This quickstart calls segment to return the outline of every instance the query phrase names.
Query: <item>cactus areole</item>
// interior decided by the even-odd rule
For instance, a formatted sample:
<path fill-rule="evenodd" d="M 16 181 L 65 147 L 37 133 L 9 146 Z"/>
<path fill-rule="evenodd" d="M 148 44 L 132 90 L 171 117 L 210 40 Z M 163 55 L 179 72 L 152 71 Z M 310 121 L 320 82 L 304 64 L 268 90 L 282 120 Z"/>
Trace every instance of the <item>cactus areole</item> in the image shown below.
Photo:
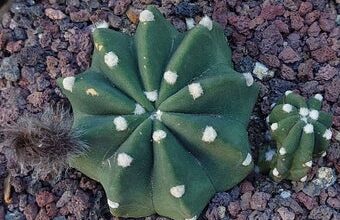
<path fill-rule="evenodd" d="M 303 182 L 307 180 L 307 174 L 312 166 L 312 162 L 313 156 L 324 156 L 331 140 L 332 133 L 330 129 L 332 122 L 332 116 L 326 112 L 320 111 L 323 97 L 318 93 L 307 101 L 301 96 L 290 91 L 286 91 L 285 95 L 277 104 L 269 115 L 268 120 L 273 138 L 276 141 L 277 149 L 275 154 L 272 150 L 263 151 L 259 159 L 262 166 L 270 166 L 270 175 L 277 181 L 286 179 Z M 264 171 L 266 167 L 261 167 Z"/>
<path fill-rule="evenodd" d="M 142 217 L 157 213 L 175 219 L 196 219 L 215 193 L 229 189 L 241 181 L 253 169 L 253 164 L 246 129 L 258 92 L 258 86 L 254 83 L 250 74 L 240 74 L 233 70 L 230 50 L 221 28 L 207 17 L 203 18 L 197 26 L 186 33 L 179 33 L 161 14 L 155 7 L 151 6 L 140 14 L 140 22 L 134 37 L 105 28 L 97 28 L 93 33 L 95 47 L 90 68 L 77 76 L 59 79 L 58 84 L 71 103 L 74 111 L 74 128 L 84 130 L 82 137 L 91 147 L 85 154 L 70 161 L 70 165 L 102 184 L 105 190 L 109 207 L 113 216 L 130 217 Z"/>

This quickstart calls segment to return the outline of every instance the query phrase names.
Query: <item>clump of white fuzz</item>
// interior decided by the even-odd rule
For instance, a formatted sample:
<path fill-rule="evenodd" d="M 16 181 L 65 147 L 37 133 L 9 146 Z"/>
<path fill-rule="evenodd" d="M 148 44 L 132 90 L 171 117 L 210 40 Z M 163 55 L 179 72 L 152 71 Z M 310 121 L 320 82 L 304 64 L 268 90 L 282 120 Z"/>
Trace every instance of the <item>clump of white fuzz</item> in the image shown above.
<path fill-rule="evenodd" d="M 188 86 L 189 92 L 193 98 L 194 100 L 198 98 L 203 95 L 204 91 L 203 93 L 203 89 L 200 84 L 201 83 L 193 83 Z"/>
<path fill-rule="evenodd" d="M 309 113 L 309 112 L 308 108 L 302 107 L 299 109 L 299 114 L 304 117 L 306 117 Z"/>
<path fill-rule="evenodd" d="M 245 159 L 242 163 L 243 166 L 248 166 L 252 161 L 252 157 L 250 153 L 248 153 Z"/>
<path fill-rule="evenodd" d="M 94 31 L 96 29 L 105 29 L 109 27 L 109 23 L 105 21 L 99 21 L 101 22 L 96 22 L 94 25 L 94 29 L 91 31 Z"/>
<path fill-rule="evenodd" d="M 145 22 L 154 21 L 154 15 L 151 11 L 147 10 L 143 10 L 140 14 L 139 16 L 139 20 L 142 22 Z"/>
<path fill-rule="evenodd" d="M 322 157 L 324 157 L 328 154 L 325 152 L 323 152 L 321 156 Z"/>
<path fill-rule="evenodd" d="M 194 217 L 186 219 L 184 220 L 197 220 L 197 216 L 194 216 Z"/>
<path fill-rule="evenodd" d="M 255 66 L 253 70 L 253 74 L 255 74 L 257 78 L 259 78 L 261 80 L 265 78 L 272 77 L 274 74 L 274 72 L 269 70 L 266 66 L 261 63 L 257 62 L 256 61 Z"/>
<path fill-rule="evenodd" d="M 271 149 L 269 150 L 265 153 L 265 160 L 267 161 L 271 161 L 276 153 L 275 150 Z"/>
<path fill-rule="evenodd" d="M 305 182 L 307 180 L 307 176 L 305 176 L 300 179 L 301 182 Z"/>
<path fill-rule="evenodd" d="M 63 80 L 63 85 L 64 89 L 70 91 L 71 93 L 74 85 L 75 79 L 76 78 L 72 76 L 70 77 L 65 77 Z"/>
<path fill-rule="evenodd" d="M 309 117 L 314 120 L 317 120 L 319 116 L 319 112 L 316 110 L 314 109 L 309 112 Z"/>
<path fill-rule="evenodd" d="M 163 112 L 161 110 L 157 110 L 155 114 L 155 118 L 160 121 L 161 121 L 161 119 Z"/>
<path fill-rule="evenodd" d="M 282 110 L 288 113 L 289 113 L 293 110 L 293 106 L 289 104 L 284 104 L 282 108 Z"/>
<path fill-rule="evenodd" d="M 208 16 L 204 16 L 199 23 L 201 25 L 207 28 L 208 28 L 209 31 L 212 30 L 213 26 L 213 22 L 212 21 Z"/>
<path fill-rule="evenodd" d="M 322 137 L 326 139 L 326 140 L 330 140 L 332 136 L 332 131 L 330 129 L 326 129 Z"/>
<path fill-rule="evenodd" d="M 254 80 L 251 74 L 252 73 L 243 73 L 243 75 L 246 81 L 246 85 L 249 87 L 250 86 L 254 83 Z"/>
<path fill-rule="evenodd" d="M 115 209 L 119 207 L 119 203 L 115 202 L 112 201 L 108 199 L 107 201 L 110 208 Z"/>
<path fill-rule="evenodd" d="M 156 130 L 155 132 L 154 130 L 152 137 L 155 142 L 160 143 L 161 140 L 165 138 L 166 138 L 167 135 L 165 131 L 161 130 Z"/>
<path fill-rule="evenodd" d="M 188 30 L 189 30 L 195 27 L 195 22 L 193 18 L 185 18 L 187 29 Z"/>
<path fill-rule="evenodd" d="M 202 140 L 203 141 L 209 143 L 213 142 L 216 139 L 217 135 L 217 134 L 214 128 L 210 126 L 206 126 L 205 130 L 203 131 Z"/>
<path fill-rule="evenodd" d="M 316 99 L 320 101 L 324 100 L 323 99 L 323 96 L 321 94 L 317 94 L 313 97 Z"/>
<path fill-rule="evenodd" d="M 145 109 L 139 104 L 137 102 L 135 109 L 133 113 L 136 115 L 140 115 L 145 113 Z"/>
<path fill-rule="evenodd" d="M 280 155 L 285 155 L 287 152 L 285 148 L 283 147 L 281 147 L 279 151 Z"/>
<path fill-rule="evenodd" d="M 95 89 L 91 88 L 90 88 L 86 90 L 86 94 L 92 96 L 98 96 L 99 95 Z"/>
<path fill-rule="evenodd" d="M 285 96 L 287 96 L 293 92 L 291 90 L 287 90 L 285 93 Z"/>
<path fill-rule="evenodd" d="M 278 129 L 278 123 L 273 123 L 271 126 L 271 130 L 274 131 Z"/>
<path fill-rule="evenodd" d="M 125 118 L 121 116 L 119 116 L 113 119 L 115 120 L 113 122 L 115 126 L 117 131 L 122 131 L 126 130 L 128 126 L 127 122 Z"/>
<path fill-rule="evenodd" d="M 179 198 L 183 196 L 185 192 L 185 186 L 183 185 L 179 185 L 177 186 L 171 187 L 170 191 L 171 195 L 175 197 L 175 198 Z"/>
<path fill-rule="evenodd" d="M 314 128 L 312 124 L 306 124 L 303 129 L 306 134 L 309 134 L 314 132 Z"/>
<path fill-rule="evenodd" d="M 303 166 L 312 167 L 312 161 L 307 161 L 309 162 L 304 163 Z"/>
<path fill-rule="evenodd" d="M 278 168 L 274 168 L 272 172 L 274 176 L 278 177 L 279 175 L 279 173 L 277 169 Z"/>
<path fill-rule="evenodd" d="M 178 77 L 177 73 L 169 70 L 165 72 L 163 77 L 164 77 L 165 80 L 168 84 L 173 85 L 175 84 Z"/>
<path fill-rule="evenodd" d="M 153 90 L 155 91 L 145 92 L 144 93 L 149 101 L 154 102 L 158 99 L 158 94 L 157 90 Z"/>
<path fill-rule="evenodd" d="M 116 66 L 117 65 L 119 61 L 118 56 L 113 52 L 111 51 L 107 53 L 104 56 L 104 61 L 108 67 L 112 68 Z"/>
<path fill-rule="evenodd" d="M 117 157 L 117 162 L 118 166 L 120 166 L 124 168 L 125 168 L 129 166 L 130 166 L 133 160 L 133 158 L 129 155 L 125 153 L 119 153 Z"/>

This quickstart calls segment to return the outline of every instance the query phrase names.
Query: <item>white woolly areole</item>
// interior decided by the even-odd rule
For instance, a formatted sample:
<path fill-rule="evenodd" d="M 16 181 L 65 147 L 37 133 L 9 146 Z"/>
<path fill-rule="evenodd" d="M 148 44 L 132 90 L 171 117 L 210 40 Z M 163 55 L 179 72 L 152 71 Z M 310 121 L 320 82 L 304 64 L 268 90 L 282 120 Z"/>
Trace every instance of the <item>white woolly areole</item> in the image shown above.
<path fill-rule="evenodd" d="M 301 117 L 300 120 L 306 122 L 304 123 L 308 123 L 308 121 L 307 117 Z"/>
<path fill-rule="evenodd" d="M 305 176 L 300 179 L 301 182 L 305 182 L 307 180 L 307 176 Z"/>
<path fill-rule="evenodd" d="M 253 70 L 253 74 L 254 74 L 261 80 L 266 77 L 270 75 L 271 73 L 267 67 L 261 63 L 257 62 L 256 61 L 255 66 Z"/>
<path fill-rule="evenodd" d="M 207 28 L 208 28 L 209 31 L 212 30 L 213 26 L 213 22 L 212 21 L 208 16 L 204 16 L 200 21 L 199 24 Z"/>
<path fill-rule="evenodd" d="M 137 103 L 135 107 L 135 109 L 133 113 L 136 115 L 140 115 L 145 113 L 145 109 L 139 104 Z"/>
<path fill-rule="evenodd" d="M 161 130 L 156 130 L 155 132 L 154 130 L 152 137 L 155 142 L 160 143 L 161 140 L 165 138 L 166 138 L 167 135 L 165 131 Z"/>
<path fill-rule="evenodd" d="M 76 78 L 72 76 L 70 77 L 65 77 L 63 80 L 63 87 L 64 89 L 70 91 L 71 93 L 74 85 L 75 79 Z"/>
<path fill-rule="evenodd" d="M 309 112 L 309 117 L 314 120 L 317 120 L 319 116 L 319 112 L 316 110 L 314 109 Z"/>
<path fill-rule="evenodd" d="M 286 97 L 287 96 L 293 92 L 291 90 L 287 90 L 285 93 Z"/>
<path fill-rule="evenodd" d="M 193 216 L 195 217 L 184 219 L 187 220 L 197 220 L 197 216 Z"/>
<path fill-rule="evenodd" d="M 282 110 L 288 113 L 289 113 L 293 110 L 293 106 L 289 104 L 284 104 L 282 108 Z"/>
<path fill-rule="evenodd" d="M 186 23 L 188 31 L 189 30 L 191 29 L 194 28 L 195 24 L 195 22 L 193 18 L 185 18 Z"/>
<path fill-rule="evenodd" d="M 133 158 L 129 155 L 125 153 L 119 153 L 117 157 L 117 162 L 118 166 L 120 166 L 124 168 L 130 166 L 133 160 Z"/>
<path fill-rule="evenodd" d="M 179 198 L 183 196 L 185 192 L 185 186 L 183 185 L 179 185 L 177 186 L 171 187 L 170 191 L 171 195 L 175 197 L 175 198 Z"/>
<path fill-rule="evenodd" d="M 278 129 L 278 123 L 273 123 L 271 126 L 271 130 L 274 131 Z"/>
<path fill-rule="evenodd" d="M 163 112 L 161 110 L 157 110 L 155 114 L 155 118 L 160 121 L 161 121 L 161 119 Z"/>
<path fill-rule="evenodd" d="M 285 155 L 287 152 L 285 148 L 283 147 L 281 147 L 279 151 L 280 155 Z"/>
<path fill-rule="evenodd" d="M 143 10 L 140 14 L 139 16 L 139 20 L 142 22 L 145 22 L 154 21 L 154 15 L 151 11 L 147 10 Z"/>
<path fill-rule="evenodd" d="M 308 167 L 312 167 L 312 161 L 309 161 L 303 164 L 303 165 Z"/>
<path fill-rule="evenodd" d="M 274 168 L 272 172 L 274 176 L 278 177 L 279 175 L 279 173 L 277 169 L 278 168 Z"/>
<path fill-rule="evenodd" d="M 216 139 L 217 135 L 217 134 L 214 128 L 210 126 L 206 126 L 205 130 L 203 131 L 202 140 L 203 141 L 209 143 L 213 142 Z"/>
<path fill-rule="evenodd" d="M 267 161 L 271 161 L 276 153 L 274 149 L 271 149 L 266 152 L 265 153 L 265 160 Z"/>
<path fill-rule="evenodd" d="M 108 28 L 109 27 L 109 23 L 105 21 L 102 21 L 98 22 L 94 24 L 95 28 L 94 31 L 95 29 Z"/>
<path fill-rule="evenodd" d="M 248 87 L 252 85 L 254 82 L 253 75 L 252 77 L 251 73 L 243 73 L 243 75 L 246 81 L 246 84 Z"/>
<path fill-rule="evenodd" d="M 252 157 L 250 153 L 248 153 L 245 159 L 242 163 L 243 166 L 248 166 L 252 161 Z"/>
<path fill-rule="evenodd" d="M 304 117 L 306 117 L 309 113 L 309 112 L 308 108 L 302 107 L 299 109 L 299 114 Z"/>
<path fill-rule="evenodd" d="M 169 70 L 165 72 L 163 77 L 164 77 L 165 80 L 168 84 L 173 85 L 175 84 L 178 77 L 177 73 L 175 72 L 173 72 Z"/>
<path fill-rule="evenodd" d="M 104 56 L 104 61 L 108 67 L 112 68 L 117 65 L 119 61 L 118 56 L 113 52 L 111 51 L 107 53 Z"/>
<path fill-rule="evenodd" d="M 126 130 L 128 126 L 127 122 L 125 118 L 121 116 L 119 116 L 113 119 L 115 120 L 113 122 L 115 126 L 117 131 L 122 131 Z"/>
<path fill-rule="evenodd" d="M 158 97 L 158 93 L 157 90 L 153 90 L 155 91 L 145 92 L 144 93 L 149 101 L 154 102 L 156 101 Z"/>
<path fill-rule="evenodd" d="M 268 115 L 266 118 L 266 123 L 269 123 L 270 121 L 270 119 Z"/>
<path fill-rule="evenodd" d="M 306 134 L 309 134 L 314 132 L 314 128 L 312 124 L 306 124 L 303 129 Z"/>
<path fill-rule="evenodd" d="M 332 131 L 330 129 L 326 129 L 322 137 L 326 139 L 326 140 L 330 140 L 332 136 Z"/>
<path fill-rule="evenodd" d="M 324 157 L 328 154 L 325 152 L 323 152 L 321 156 L 322 157 Z"/>
<path fill-rule="evenodd" d="M 110 208 L 115 209 L 119 207 L 119 203 L 115 202 L 112 201 L 108 199 L 107 202 Z"/>
<path fill-rule="evenodd" d="M 204 94 L 202 93 L 204 93 L 202 88 L 200 84 L 201 83 L 193 83 L 189 85 L 188 86 L 189 92 L 193 98 L 194 100 L 198 98 Z"/>
<path fill-rule="evenodd" d="M 313 97 L 316 99 L 320 101 L 324 100 L 323 99 L 323 96 L 321 94 L 317 94 Z"/>
<path fill-rule="evenodd" d="M 86 94 L 92 96 L 98 96 L 99 95 L 95 89 L 91 88 L 90 88 L 86 90 Z"/>

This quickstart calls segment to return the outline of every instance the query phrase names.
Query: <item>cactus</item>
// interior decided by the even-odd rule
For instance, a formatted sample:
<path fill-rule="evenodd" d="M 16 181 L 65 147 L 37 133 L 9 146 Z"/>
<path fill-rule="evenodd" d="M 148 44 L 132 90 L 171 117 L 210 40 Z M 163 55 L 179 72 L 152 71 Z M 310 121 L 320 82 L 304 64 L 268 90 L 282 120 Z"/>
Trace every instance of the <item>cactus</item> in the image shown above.
<path fill-rule="evenodd" d="M 276 182 L 285 179 L 303 182 L 307 180 L 307 174 L 312 166 L 312 161 L 313 157 L 322 156 L 326 155 L 326 151 L 329 145 L 332 134 L 330 127 L 332 123 L 332 116 L 326 112 L 320 111 L 323 97 L 318 93 L 307 101 L 299 95 L 290 91 L 286 91 L 285 96 L 279 101 L 270 114 L 267 119 L 270 126 L 272 136 L 276 143 L 277 147 L 276 154 L 272 149 L 268 148 L 260 152 L 259 161 L 260 168 L 267 171 L 270 165 L 270 174 Z"/>
<path fill-rule="evenodd" d="M 97 28 L 93 33 L 95 47 L 90 68 L 76 77 L 68 77 L 57 80 L 59 85 L 72 104 L 74 115 L 74 128 L 84 130 L 82 138 L 90 147 L 86 153 L 70 161 L 70 165 L 102 184 L 106 193 L 111 213 L 116 216 L 127 217 L 138 217 L 147 216 L 155 213 L 175 219 L 196 219 L 214 194 L 229 189 L 241 181 L 252 170 L 253 166 L 246 130 L 249 118 L 258 93 L 258 87 L 249 74 L 239 74 L 233 70 L 230 50 L 221 28 L 207 17 L 203 18 L 200 23 L 186 34 L 177 32 L 155 7 L 151 6 L 140 13 L 140 22 L 134 37 L 105 28 Z"/>

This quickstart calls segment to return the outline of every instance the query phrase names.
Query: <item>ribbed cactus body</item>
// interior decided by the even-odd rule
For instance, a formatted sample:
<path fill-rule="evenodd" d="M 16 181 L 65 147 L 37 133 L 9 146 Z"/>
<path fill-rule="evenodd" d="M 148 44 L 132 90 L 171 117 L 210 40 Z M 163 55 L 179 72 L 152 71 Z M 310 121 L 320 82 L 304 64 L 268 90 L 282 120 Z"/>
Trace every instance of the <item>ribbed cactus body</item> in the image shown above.
<path fill-rule="evenodd" d="M 90 147 L 87 153 L 70 161 L 71 165 L 85 174 L 101 183 L 105 190 L 112 215 L 126 217 L 140 217 L 156 213 L 175 219 L 193 219 L 197 218 L 215 192 L 226 190 L 238 183 L 252 170 L 253 164 L 246 130 L 249 118 L 258 93 L 258 88 L 249 74 L 239 74 L 232 69 L 231 53 L 221 28 L 206 17 L 194 28 L 185 34 L 177 32 L 155 7 L 151 6 L 140 14 L 140 22 L 134 37 L 129 36 L 109 29 L 96 29 L 93 34 L 95 45 L 91 68 L 78 76 L 59 79 L 58 83 L 72 104 L 74 115 L 74 127 L 83 130 L 82 139 L 88 143 Z"/>
<path fill-rule="evenodd" d="M 273 109 L 268 118 L 273 139 L 277 142 L 277 151 L 275 157 L 268 157 L 270 152 L 267 150 L 263 151 L 260 156 L 260 165 L 266 169 L 265 166 L 271 165 L 271 175 L 275 180 L 279 181 L 283 179 L 287 179 L 297 181 L 306 181 L 308 171 L 312 166 L 312 162 L 313 156 L 320 156 L 324 154 L 328 147 L 332 134 L 330 128 L 332 121 L 331 115 L 321 110 L 322 95 L 318 94 L 312 97 L 307 101 L 299 95 L 287 90 L 284 96 Z"/>

